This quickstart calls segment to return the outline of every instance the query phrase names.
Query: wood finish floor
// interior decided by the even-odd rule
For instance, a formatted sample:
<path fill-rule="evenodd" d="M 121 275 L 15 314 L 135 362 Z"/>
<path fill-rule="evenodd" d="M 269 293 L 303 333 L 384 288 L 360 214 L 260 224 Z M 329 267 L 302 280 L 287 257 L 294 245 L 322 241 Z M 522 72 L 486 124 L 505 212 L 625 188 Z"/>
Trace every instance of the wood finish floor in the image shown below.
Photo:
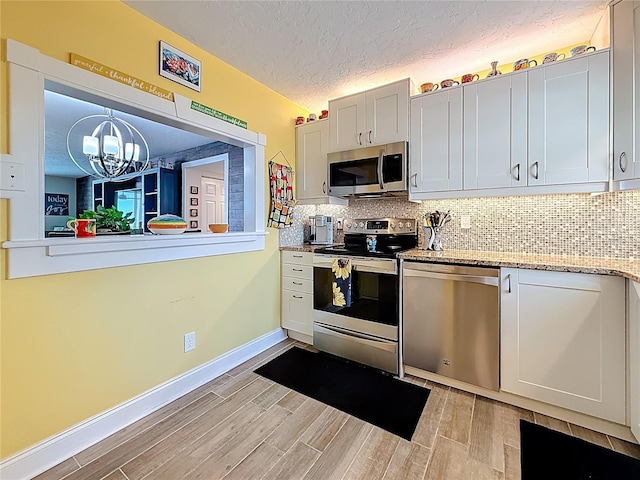
<path fill-rule="evenodd" d="M 640 458 L 639 446 L 552 418 L 414 377 L 404 380 L 431 388 L 431 392 L 413 438 L 410 442 L 252 373 L 255 368 L 295 345 L 313 348 L 288 339 L 230 371 L 72 457 L 35 478 L 39 480 L 140 480 L 219 479 L 232 480 L 383 479 L 468 480 L 520 480 L 519 420 L 523 418 L 633 456 Z"/>

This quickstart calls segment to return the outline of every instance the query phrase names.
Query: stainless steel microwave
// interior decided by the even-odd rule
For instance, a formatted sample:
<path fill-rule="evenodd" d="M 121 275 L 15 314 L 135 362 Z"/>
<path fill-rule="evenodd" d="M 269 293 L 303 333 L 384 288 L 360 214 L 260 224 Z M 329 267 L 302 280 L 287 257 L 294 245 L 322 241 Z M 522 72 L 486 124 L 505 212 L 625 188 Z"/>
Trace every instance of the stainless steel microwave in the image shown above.
<path fill-rule="evenodd" d="M 384 145 L 374 146 L 339 152 L 329 153 L 327 157 L 328 163 L 328 172 L 329 194 L 333 196 L 369 195 L 373 196 L 392 195 L 403 195 L 407 193 L 408 183 L 407 177 L 408 147 L 408 142 L 397 142 Z"/>

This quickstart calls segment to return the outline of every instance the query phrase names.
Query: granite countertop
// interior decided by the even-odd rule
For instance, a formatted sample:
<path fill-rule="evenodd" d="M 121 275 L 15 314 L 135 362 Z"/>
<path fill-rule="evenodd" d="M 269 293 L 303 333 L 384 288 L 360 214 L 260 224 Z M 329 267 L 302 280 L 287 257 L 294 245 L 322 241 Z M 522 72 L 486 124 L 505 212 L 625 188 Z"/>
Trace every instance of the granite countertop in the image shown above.
<path fill-rule="evenodd" d="M 415 261 L 471 265 L 530 269 L 621 276 L 640 283 L 640 260 L 631 260 L 601 257 L 587 257 L 495 252 L 467 250 L 454 250 L 432 251 L 417 248 L 399 253 L 399 259 Z M 312 252 L 325 245 L 317 245 L 304 244 L 300 245 L 279 247 L 281 251 Z"/>
<path fill-rule="evenodd" d="M 319 245 L 305 244 L 300 245 L 290 246 L 283 246 L 279 247 L 279 251 L 284 251 L 305 252 L 313 252 L 319 248 L 325 247 L 327 245 Z"/>
<path fill-rule="evenodd" d="M 545 255 L 518 253 L 509 253 L 465 250 L 453 250 L 433 251 L 414 249 L 399 254 L 400 259 L 417 261 L 485 266 L 520 268 L 542 270 L 622 276 L 640 283 L 640 260 L 631 260 L 601 257 L 581 257 L 554 255 Z"/>

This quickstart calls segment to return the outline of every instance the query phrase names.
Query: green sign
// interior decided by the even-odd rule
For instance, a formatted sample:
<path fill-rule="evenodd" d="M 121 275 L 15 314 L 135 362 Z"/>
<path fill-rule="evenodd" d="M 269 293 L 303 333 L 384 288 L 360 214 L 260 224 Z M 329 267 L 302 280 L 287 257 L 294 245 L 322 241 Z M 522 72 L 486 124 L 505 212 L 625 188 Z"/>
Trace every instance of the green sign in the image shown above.
<path fill-rule="evenodd" d="M 247 122 L 234 117 L 207 106 L 194 101 L 191 101 L 191 109 L 201 113 L 205 114 L 232 124 L 238 126 L 242 128 L 247 129 Z"/>

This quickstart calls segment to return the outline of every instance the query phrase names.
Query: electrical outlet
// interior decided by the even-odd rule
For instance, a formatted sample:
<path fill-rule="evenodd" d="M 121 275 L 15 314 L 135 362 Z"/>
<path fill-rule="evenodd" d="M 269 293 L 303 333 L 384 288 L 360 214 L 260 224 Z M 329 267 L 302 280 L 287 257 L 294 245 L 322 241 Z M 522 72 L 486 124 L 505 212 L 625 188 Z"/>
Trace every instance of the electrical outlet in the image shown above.
<path fill-rule="evenodd" d="M 471 216 L 469 215 L 462 215 L 460 218 L 460 225 L 461 229 L 470 229 L 471 227 Z"/>
<path fill-rule="evenodd" d="M 336 228 L 338 231 L 343 230 L 343 218 L 337 218 L 336 221 Z"/>
<path fill-rule="evenodd" d="M 191 332 L 184 335 L 184 351 L 185 353 L 191 350 L 195 349 L 196 345 L 195 332 Z"/>

